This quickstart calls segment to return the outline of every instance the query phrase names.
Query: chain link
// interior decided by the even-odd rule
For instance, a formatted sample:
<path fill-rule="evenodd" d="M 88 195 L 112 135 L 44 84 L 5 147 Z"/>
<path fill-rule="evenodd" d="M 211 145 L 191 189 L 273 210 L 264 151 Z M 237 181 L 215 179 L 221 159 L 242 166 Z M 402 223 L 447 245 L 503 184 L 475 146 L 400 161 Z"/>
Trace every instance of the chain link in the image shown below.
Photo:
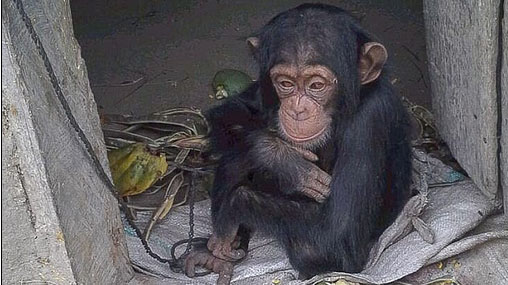
<path fill-rule="evenodd" d="M 191 172 L 191 176 L 189 194 L 189 229 L 188 238 L 189 242 L 187 243 L 187 247 L 185 251 L 184 255 L 186 255 L 190 252 L 192 245 L 192 241 L 194 237 L 194 208 L 195 196 L 194 198 L 195 192 L 195 184 L 194 186 L 196 176 L 196 172 Z"/>

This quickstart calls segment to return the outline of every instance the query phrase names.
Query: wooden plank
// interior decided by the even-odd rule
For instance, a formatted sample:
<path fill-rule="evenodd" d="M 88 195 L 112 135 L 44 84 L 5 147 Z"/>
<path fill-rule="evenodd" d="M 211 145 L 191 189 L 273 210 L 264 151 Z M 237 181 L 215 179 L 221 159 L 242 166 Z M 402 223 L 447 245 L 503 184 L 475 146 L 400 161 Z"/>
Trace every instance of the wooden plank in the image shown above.
<path fill-rule="evenodd" d="M 498 191 L 498 176 L 497 101 L 496 80 L 499 14 L 500 0 L 424 0 L 424 8 L 429 74 L 431 79 L 433 107 L 439 130 L 454 156 L 485 195 L 494 200 Z"/>
<path fill-rule="evenodd" d="M 504 0 L 504 17 L 502 23 L 502 44 L 503 50 L 501 74 L 500 78 L 501 82 L 501 134 L 500 141 L 501 151 L 500 155 L 501 177 L 501 184 L 504 195 L 504 213 L 508 216 L 508 1 Z"/>
<path fill-rule="evenodd" d="M 47 180 L 44 163 L 39 146 L 35 128 L 31 120 L 28 104 L 24 96 L 19 96 L 21 90 L 26 90 L 13 54 L 11 41 L 2 24 L 2 179 L 2 282 L 9 284 L 43 283 L 52 284 L 73 284 L 75 281 L 66 249 L 64 239 L 60 238 L 62 231 L 53 201 L 50 188 Z"/>
<path fill-rule="evenodd" d="M 76 132 L 71 126 L 51 83 L 43 62 L 13 1 L 2 1 L 2 26 L 7 30 L 12 57 L 19 68 L 17 75 L 20 87 L 14 92 L 15 96 L 20 96 L 27 102 L 28 116 L 24 117 L 24 123 L 33 125 L 33 131 L 39 146 L 37 153 L 42 158 L 44 171 L 43 176 L 36 179 L 45 180 L 50 190 L 46 192 L 58 216 L 58 226 L 62 229 L 58 238 L 64 241 L 68 257 L 75 281 L 79 284 L 126 284 L 132 277 L 133 273 L 129 261 L 123 228 L 120 218 L 117 202 L 99 177 L 91 160 Z M 102 164 L 107 168 L 107 160 L 96 106 L 89 85 L 85 64 L 80 55 L 80 49 L 73 35 L 69 2 L 64 0 L 50 0 L 36 1 L 22 0 L 25 10 L 44 46 L 64 94 L 74 115 L 90 141 Z M 25 186 L 28 192 L 45 191 L 29 184 Z M 42 210 L 32 208 L 33 217 L 44 217 Z M 51 239 L 46 246 L 42 241 L 40 251 L 51 249 Z M 21 141 L 20 144 L 32 145 L 32 141 Z M 54 282 L 61 284 L 70 284 L 74 282 Z M 26 233 L 19 232 L 20 238 Z"/>

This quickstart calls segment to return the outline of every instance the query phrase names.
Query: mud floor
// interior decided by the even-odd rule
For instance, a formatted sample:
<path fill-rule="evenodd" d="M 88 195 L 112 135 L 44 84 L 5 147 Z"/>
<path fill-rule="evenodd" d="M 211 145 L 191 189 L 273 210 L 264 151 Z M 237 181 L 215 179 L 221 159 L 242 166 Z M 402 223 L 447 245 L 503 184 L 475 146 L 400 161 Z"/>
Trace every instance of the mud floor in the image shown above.
<path fill-rule="evenodd" d="M 304 2 L 292 0 L 274 1 L 263 0 L 215 1 L 195 0 L 191 1 L 133 0 L 71 0 L 75 34 L 82 48 L 82 55 L 86 61 L 91 84 L 100 112 L 141 115 L 177 106 L 194 106 L 205 109 L 218 102 L 207 95 L 212 93 L 210 84 L 215 72 L 225 67 L 243 70 L 255 78 L 258 71 L 245 43 L 245 39 L 278 13 Z M 373 1 L 346 0 L 342 1 L 320 1 L 345 8 L 361 19 L 362 24 L 385 44 L 389 52 L 392 68 L 392 81 L 400 93 L 416 103 L 430 108 L 429 84 L 427 76 L 424 32 L 421 0 L 395 0 Z"/>

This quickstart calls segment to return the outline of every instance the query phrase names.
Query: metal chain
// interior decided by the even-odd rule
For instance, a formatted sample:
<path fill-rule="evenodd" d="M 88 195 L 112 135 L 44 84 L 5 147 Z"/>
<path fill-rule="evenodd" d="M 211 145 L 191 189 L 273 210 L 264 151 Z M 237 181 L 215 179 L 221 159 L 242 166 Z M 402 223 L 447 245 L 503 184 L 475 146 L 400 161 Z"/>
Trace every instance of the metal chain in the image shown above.
<path fill-rule="evenodd" d="M 77 133 L 79 138 L 83 143 L 88 154 L 92 160 L 95 167 L 100 177 L 106 184 L 112 195 L 118 199 L 118 195 L 113 183 L 102 166 L 99 159 L 93 150 L 93 146 L 87 138 L 85 133 L 80 127 L 63 93 L 63 92 L 48 56 L 40 39 L 34 28 L 32 23 L 25 11 L 21 0 L 13 0 L 27 29 L 30 36 L 35 45 L 38 52 L 42 59 L 47 72 L 49 76 L 50 81 L 59 101 L 60 102 L 71 125 Z"/>
<path fill-rule="evenodd" d="M 194 182 L 196 181 L 196 177 L 200 171 L 199 170 L 195 171 L 191 171 L 191 176 L 189 193 L 188 197 L 189 213 L 189 227 L 188 238 L 177 242 L 173 245 L 171 249 L 171 253 L 172 259 L 178 263 L 171 269 L 175 272 L 181 272 L 184 267 L 183 261 L 187 257 L 191 250 L 193 246 L 199 244 L 206 245 L 208 241 L 208 238 L 197 237 L 196 239 L 194 236 L 194 216 L 195 194 L 195 187 Z M 184 252 L 178 257 L 175 256 L 176 248 L 186 242 L 186 248 Z M 195 277 L 204 276 L 209 274 L 213 271 L 206 271 L 202 272 L 195 272 Z"/>
<path fill-rule="evenodd" d="M 50 60 L 38 35 L 34 28 L 31 20 L 24 9 L 23 4 L 21 0 L 12 0 L 16 7 L 38 52 L 42 59 L 51 83 L 59 101 L 62 106 L 70 124 L 76 132 L 80 140 L 84 145 L 87 152 L 91 159 L 96 170 L 110 192 L 117 200 L 121 206 L 126 213 L 127 207 L 124 201 L 120 198 L 114 185 L 93 149 L 93 147 L 86 135 L 79 125 L 64 95 Z M 193 241 L 203 242 L 203 238 L 194 239 L 194 191 L 193 183 L 195 176 L 194 171 L 191 171 L 191 188 L 189 191 L 190 202 L 189 200 L 189 239 L 182 240 L 175 243 L 172 249 L 172 259 L 163 258 L 155 253 L 153 251 L 143 237 L 141 232 L 132 220 L 126 214 L 125 216 L 128 223 L 134 230 L 137 236 L 140 240 L 147 253 L 153 258 L 162 263 L 168 263 L 173 271 L 181 273 L 182 263 L 181 259 L 187 255 L 191 249 Z M 174 257 L 174 250 L 178 246 L 187 242 L 187 247 L 183 255 L 178 258 Z"/>
<path fill-rule="evenodd" d="M 187 246 L 184 255 L 186 255 L 190 252 L 192 244 L 192 241 L 194 237 L 194 197 L 195 193 L 194 189 L 195 185 L 194 185 L 196 174 L 195 172 L 191 172 L 191 177 L 189 195 L 189 228 L 188 237 L 189 243 L 188 241 Z"/>

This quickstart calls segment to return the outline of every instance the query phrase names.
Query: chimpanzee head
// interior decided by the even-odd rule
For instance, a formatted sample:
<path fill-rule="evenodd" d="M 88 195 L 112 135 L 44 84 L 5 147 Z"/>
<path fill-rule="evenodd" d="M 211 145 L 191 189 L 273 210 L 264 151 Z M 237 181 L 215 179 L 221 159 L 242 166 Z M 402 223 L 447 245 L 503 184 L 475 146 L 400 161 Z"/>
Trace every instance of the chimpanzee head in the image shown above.
<path fill-rule="evenodd" d="M 292 143 L 308 146 L 317 144 L 326 140 L 331 130 L 331 124 L 336 115 L 345 116 L 354 114 L 360 101 L 360 86 L 374 82 L 380 75 L 387 58 L 387 51 L 382 44 L 372 41 L 370 37 L 349 14 L 337 7 L 319 4 L 305 4 L 275 16 L 257 35 L 247 40 L 259 64 L 261 88 L 264 103 L 278 108 L 278 123 L 281 135 Z"/>

